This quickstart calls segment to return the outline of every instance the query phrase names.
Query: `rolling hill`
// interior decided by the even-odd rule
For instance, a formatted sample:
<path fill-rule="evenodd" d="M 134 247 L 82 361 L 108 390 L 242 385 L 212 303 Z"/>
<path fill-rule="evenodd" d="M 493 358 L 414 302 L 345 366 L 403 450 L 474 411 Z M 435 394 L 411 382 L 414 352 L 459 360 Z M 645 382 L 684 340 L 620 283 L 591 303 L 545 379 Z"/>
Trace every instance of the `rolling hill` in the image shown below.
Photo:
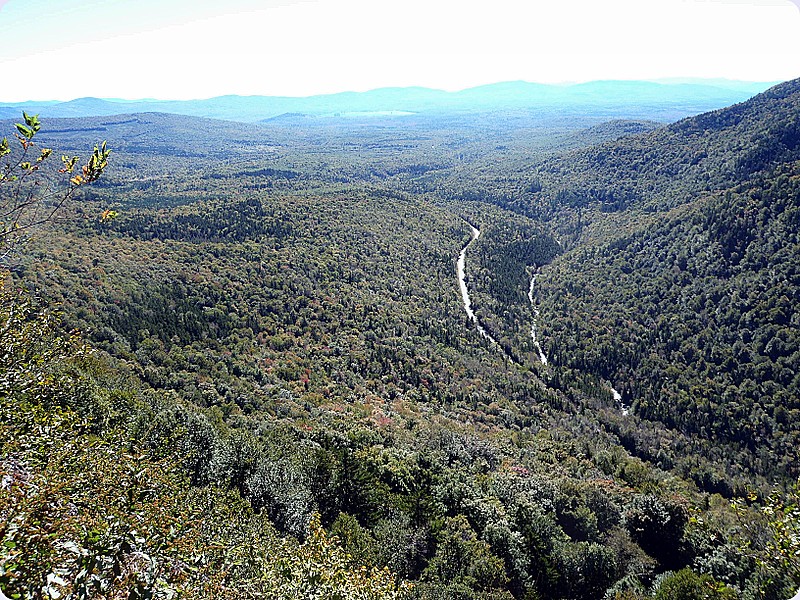
<path fill-rule="evenodd" d="M 662 126 L 732 89 L 605 83 L 555 89 L 516 83 L 452 94 L 427 90 L 390 90 L 309 100 L 286 117 L 254 124 L 159 112 L 43 120 L 42 143 L 74 152 L 108 138 L 115 160 L 101 180 L 78 196 L 59 220 L 14 253 L 2 304 L 0 396 L 3 486 L 15 494 L 0 512 L 15 515 L 0 551 L 21 568 L 0 573 L 3 594 L 40 593 L 43 583 L 78 590 L 85 556 L 107 589 L 175 590 L 198 597 L 252 597 L 292 585 L 336 581 L 376 597 L 502 599 L 788 598 L 800 580 L 796 556 L 796 491 L 800 381 L 797 115 L 800 82 L 784 83 L 739 104 Z M 259 121 L 270 116 L 261 99 L 221 99 L 217 105 Z M 464 264 L 463 283 L 484 336 L 464 309 L 457 263 Z M 341 115 L 345 112 L 406 111 L 414 115 Z M 82 104 L 101 112 L 117 105 L 92 100 Z M 153 577 L 136 579 L 146 555 Z M 493 115 L 477 112 L 500 102 L 508 108 Z M 49 316 L 54 305 L 63 313 L 60 325 Z"/>

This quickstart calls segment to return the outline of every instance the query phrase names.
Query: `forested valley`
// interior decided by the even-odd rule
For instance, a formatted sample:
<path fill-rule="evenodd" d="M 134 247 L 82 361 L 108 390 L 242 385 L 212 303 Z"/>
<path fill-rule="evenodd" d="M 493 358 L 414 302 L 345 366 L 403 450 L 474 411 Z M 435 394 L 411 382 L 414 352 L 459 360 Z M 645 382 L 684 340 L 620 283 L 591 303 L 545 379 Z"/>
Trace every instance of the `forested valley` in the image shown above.
<path fill-rule="evenodd" d="M 43 120 L 35 144 L 71 156 L 104 139 L 112 153 L 102 178 L 78 189 L 50 223 L 5 250 L 0 313 L 0 597 L 520 599 L 789 599 L 800 585 L 800 510 L 798 502 L 800 427 L 800 81 L 790 81 L 734 106 L 666 123 L 663 110 L 556 113 L 531 110 L 344 116 L 291 113 L 253 124 L 158 113 Z M 456 267 L 461 252 L 473 319 L 465 311 Z M 59 173 L 41 170 L 42 185 L 58 186 Z M 0 194 L 16 183 L 0 180 Z"/>

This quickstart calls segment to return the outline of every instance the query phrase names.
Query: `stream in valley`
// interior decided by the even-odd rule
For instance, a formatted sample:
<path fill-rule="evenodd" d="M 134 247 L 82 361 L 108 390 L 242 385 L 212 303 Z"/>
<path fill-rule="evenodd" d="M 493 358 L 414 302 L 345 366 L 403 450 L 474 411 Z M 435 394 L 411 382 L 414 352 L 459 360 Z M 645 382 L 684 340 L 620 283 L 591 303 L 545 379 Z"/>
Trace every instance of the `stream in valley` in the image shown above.
<path fill-rule="evenodd" d="M 490 334 L 486 330 L 482 325 L 473 310 L 471 301 L 466 283 L 465 265 L 467 249 L 479 238 L 481 231 L 469 223 L 471 230 L 472 239 L 464 246 L 459 255 L 457 263 L 457 275 L 462 299 L 465 311 L 469 319 L 474 322 L 479 333 L 485 338 L 495 345 L 499 347 L 497 340 Z"/>
<path fill-rule="evenodd" d="M 534 317 L 531 328 L 531 336 L 541 362 L 544 366 L 548 364 L 548 360 L 537 338 L 537 322 L 540 313 L 538 308 L 535 303 L 533 294 L 535 282 L 538 274 L 534 274 L 531 279 L 528 294 L 528 298 L 534 313 Z"/>

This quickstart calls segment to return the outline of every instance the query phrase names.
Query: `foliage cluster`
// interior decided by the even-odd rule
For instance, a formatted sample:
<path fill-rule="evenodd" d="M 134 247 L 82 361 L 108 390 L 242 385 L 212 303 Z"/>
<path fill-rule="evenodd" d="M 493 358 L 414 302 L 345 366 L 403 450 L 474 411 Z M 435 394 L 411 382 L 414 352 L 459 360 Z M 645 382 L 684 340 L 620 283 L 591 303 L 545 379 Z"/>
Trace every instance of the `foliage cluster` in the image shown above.
<path fill-rule="evenodd" d="M 0 342 L 0 424 L 0 518 L 0 590 L 7 598 L 171 598 L 182 596 L 201 598 L 291 598 L 314 589 L 318 598 L 404 598 L 410 589 L 388 572 L 356 567 L 312 518 L 305 543 L 282 539 L 263 516 L 256 516 L 236 492 L 210 486 L 190 487 L 187 475 L 193 460 L 191 431 L 175 431 L 157 447 L 136 436 L 135 422 L 152 414 L 153 399 L 148 402 L 139 390 L 74 340 L 57 337 L 49 314 L 36 310 L 27 298 L 3 291 Z"/>

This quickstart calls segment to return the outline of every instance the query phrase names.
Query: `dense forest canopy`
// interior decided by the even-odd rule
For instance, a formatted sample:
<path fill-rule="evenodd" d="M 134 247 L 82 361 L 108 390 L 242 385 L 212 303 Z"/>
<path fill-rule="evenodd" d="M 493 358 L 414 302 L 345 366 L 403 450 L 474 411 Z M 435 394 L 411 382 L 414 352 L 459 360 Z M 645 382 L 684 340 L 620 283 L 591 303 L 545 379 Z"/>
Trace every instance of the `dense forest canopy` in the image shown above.
<path fill-rule="evenodd" d="M 157 113 L 42 120 L 39 143 L 70 155 L 106 138 L 113 153 L 101 179 L 76 191 L 54 222 L 6 256 L 0 332 L 1 592 L 10 598 L 104 597 L 266 597 L 499 599 L 790 598 L 799 583 L 797 490 L 800 402 L 799 81 L 784 83 L 740 104 L 661 126 L 663 107 L 608 114 L 527 110 L 333 116 L 290 114 L 255 125 Z M 464 311 L 456 264 L 463 251 L 464 282 L 476 320 Z"/>

